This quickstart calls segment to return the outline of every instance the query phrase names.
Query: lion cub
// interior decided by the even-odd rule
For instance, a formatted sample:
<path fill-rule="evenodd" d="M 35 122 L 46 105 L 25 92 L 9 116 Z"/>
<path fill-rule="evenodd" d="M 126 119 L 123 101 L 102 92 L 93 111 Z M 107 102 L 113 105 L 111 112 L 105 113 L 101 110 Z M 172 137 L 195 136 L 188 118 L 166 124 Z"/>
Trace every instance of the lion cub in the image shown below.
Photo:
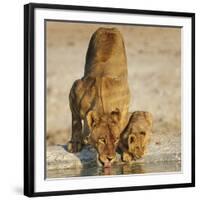
<path fill-rule="evenodd" d="M 119 147 L 122 152 L 122 159 L 123 161 L 128 162 L 141 158 L 146 152 L 147 146 L 150 140 L 150 138 L 152 134 L 152 123 L 153 121 L 151 113 L 142 111 L 135 111 L 137 112 L 133 112 L 125 129 L 122 133 L 121 135 Z"/>

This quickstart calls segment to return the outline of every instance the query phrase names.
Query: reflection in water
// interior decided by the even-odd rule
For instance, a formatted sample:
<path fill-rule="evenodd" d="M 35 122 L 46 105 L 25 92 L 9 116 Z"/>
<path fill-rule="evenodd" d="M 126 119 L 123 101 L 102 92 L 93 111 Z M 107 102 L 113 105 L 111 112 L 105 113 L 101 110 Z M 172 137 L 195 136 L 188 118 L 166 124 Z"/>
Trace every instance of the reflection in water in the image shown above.
<path fill-rule="evenodd" d="M 176 172 L 181 171 L 181 162 L 179 161 L 172 161 L 168 162 L 164 162 L 146 163 L 138 163 L 128 164 L 114 165 L 110 168 L 96 167 L 89 167 L 81 169 L 73 169 L 53 170 L 49 170 L 47 173 L 47 178 L 59 178 L 72 177 L 77 176 L 75 177 L 84 176 L 94 176 L 109 175 L 113 175 L 134 174 L 154 173 L 167 172 Z"/>

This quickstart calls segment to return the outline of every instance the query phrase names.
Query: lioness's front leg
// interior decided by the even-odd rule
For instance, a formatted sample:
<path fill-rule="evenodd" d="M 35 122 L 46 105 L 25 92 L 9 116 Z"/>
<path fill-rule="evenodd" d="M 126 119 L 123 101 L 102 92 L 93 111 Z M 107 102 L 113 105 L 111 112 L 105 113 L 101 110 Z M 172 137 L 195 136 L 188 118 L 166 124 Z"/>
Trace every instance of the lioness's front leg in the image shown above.
<path fill-rule="evenodd" d="M 75 93 L 76 87 L 76 81 L 72 88 L 70 92 L 69 99 L 71 112 L 72 114 L 72 132 L 71 141 L 68 143 L 67 148 L 69 152 L 74 152 L 72 153 L 79 152 L 81 150 L 83 142 L 82 129 L 82 124 L 81 119 L 78 108 L 77 103 L 77 98 Z"/>
<path fill-rule="evenodd" d="M 82 139 L 82 125 L 80 117 L 76 116 L 75 117 L 73 113 L 72 114 L 72 136 L 71 140 L 68 144 L 68 151 L 75 153 L 75 152 L 79 152 L 81 150 L 83 142 Z"/>

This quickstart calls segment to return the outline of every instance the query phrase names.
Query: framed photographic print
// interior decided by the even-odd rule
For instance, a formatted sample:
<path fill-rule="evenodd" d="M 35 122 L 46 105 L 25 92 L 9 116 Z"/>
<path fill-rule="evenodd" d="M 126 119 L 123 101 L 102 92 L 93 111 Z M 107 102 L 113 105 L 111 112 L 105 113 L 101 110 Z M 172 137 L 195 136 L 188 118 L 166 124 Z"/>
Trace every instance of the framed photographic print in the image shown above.
<path fill-rule="evenodd" d="M 44 4 L 31 4 L 24 5 L 24 194 L 28 196 L 40 196 L 122 191 L 185 187 L 195 186 L 195 62 L 195 13 L 140 10 L 113 8 Z"/>

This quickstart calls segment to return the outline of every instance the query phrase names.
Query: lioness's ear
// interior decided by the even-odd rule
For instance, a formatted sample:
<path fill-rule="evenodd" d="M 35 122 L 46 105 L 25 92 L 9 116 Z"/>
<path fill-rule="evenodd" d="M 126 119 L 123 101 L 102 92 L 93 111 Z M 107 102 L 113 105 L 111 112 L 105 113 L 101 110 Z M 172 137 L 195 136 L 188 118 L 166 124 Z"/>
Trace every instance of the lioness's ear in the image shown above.
<path fill-rule="evenodd" d="M 92 127 L 94 127 L 98 121 L 99 119 L 97 113 L 94 111 L 90 111 L 87 113 L 87 117 L 85 118 L 87 118 L 87 122 L 90 129 L 92 129 Z"/>
<path fill-rule="evenodd" d="M 119 122 L 121 118 L 121 113 L 119 109 L 117 107 L 116 110 L 112 111 L 111 114 L 112 118 L 115 122 Z"/>

